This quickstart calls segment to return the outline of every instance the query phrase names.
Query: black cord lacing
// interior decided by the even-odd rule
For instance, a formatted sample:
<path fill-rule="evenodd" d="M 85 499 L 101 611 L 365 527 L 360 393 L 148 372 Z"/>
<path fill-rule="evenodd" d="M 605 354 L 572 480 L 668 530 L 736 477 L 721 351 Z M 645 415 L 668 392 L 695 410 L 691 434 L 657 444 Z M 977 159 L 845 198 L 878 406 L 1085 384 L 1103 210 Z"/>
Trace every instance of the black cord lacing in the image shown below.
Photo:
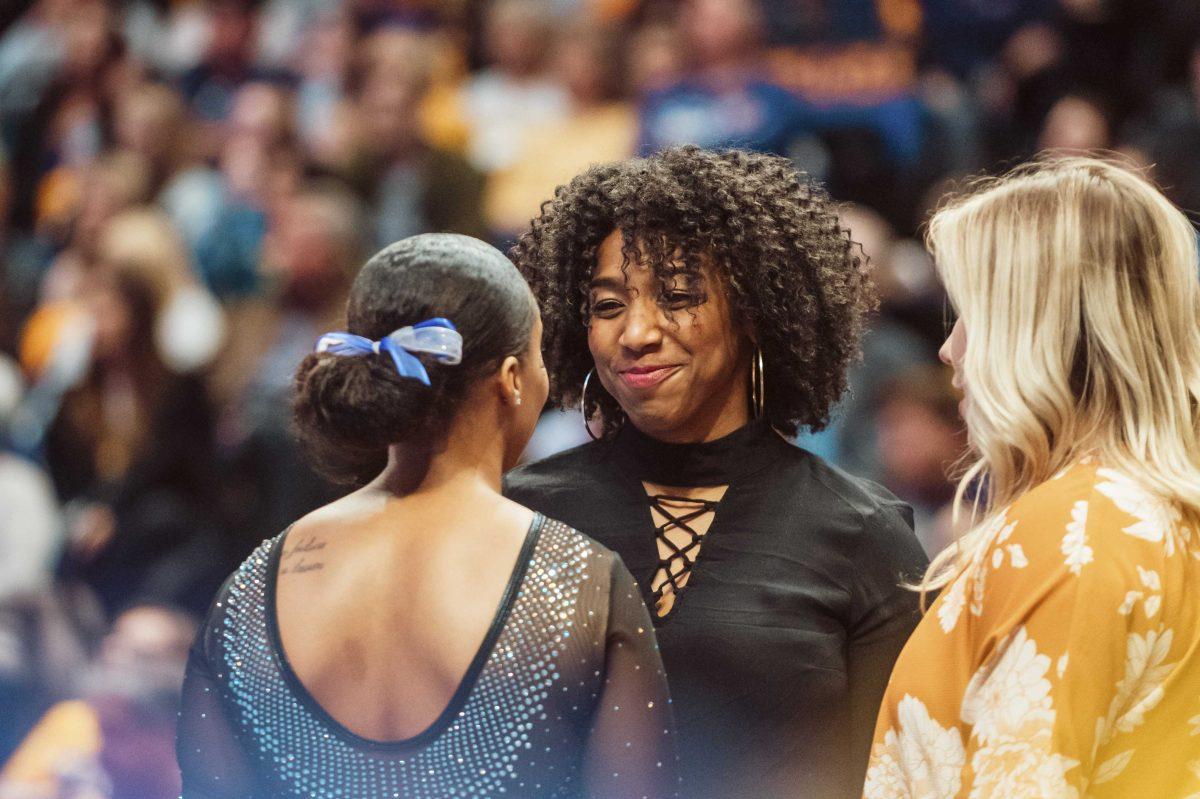
<path fill-rule="evenodd" d="M 720 501 L 650 493 L 647 497 L 651 506 L 665 517 L 666 521 L 654 528 L 657 541 L 664 542 L 668 551 L 666 556 L 659 555 L 658 564 L 659 570 L 666 578 L 652 588 L 656 615 L 660 618 L 666 617 L 674 606 L 694 565 L 698 550 L 706 533 L 697 532 L 690 524 L 705 514 L 715 513 Z M 673 528 L 684 530 L 691 539 L 681 547 L 667 537 L 667 532 Z M 667 507 L 668 503 L 676 507 L 683 506 L 683 512 L 678 515 Z M 671 597 L 671 603 L 665 604 L 668 593 Z"/>

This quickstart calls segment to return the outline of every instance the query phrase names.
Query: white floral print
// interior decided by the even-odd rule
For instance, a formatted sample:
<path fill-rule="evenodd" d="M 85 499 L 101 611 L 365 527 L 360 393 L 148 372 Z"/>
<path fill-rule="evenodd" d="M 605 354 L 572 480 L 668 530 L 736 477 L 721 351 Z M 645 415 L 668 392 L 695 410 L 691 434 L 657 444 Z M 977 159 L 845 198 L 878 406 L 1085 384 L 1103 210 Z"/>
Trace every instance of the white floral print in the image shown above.
<path fill-rule="evenodd" d="M 1091 783 L 1096 785 L 1103 784 L 1117 778 L 1129 764 L 1134 754 L 1134 750 L 1125 750 L 1109 758 L 1097 767 Z"/>
<path fill-rule="evenodd" d="M 1068 524 L 1061 545 L 1061 550 L 1065 557 L 1065 563 L 1070 571 L 1075 575 L 1079 575 L 1085 565 L 1092 562 L 1094 556 L 1092 548 L 1088 544 L 1086 533 L 1088 506 L 1087 501 L 1079 500 L 1073 506 L 1071 512 L 1071 520 Z"/>
<path fill-rule="evenodd" d="M 969 570 L 972 581 L 971 599 L 969 605 L 970 612 L 977 617 L 982 616 L 988 572 L 983 560 L 986 550 L 992 545 L 997 546 L 993 556 L 993 569 L 1001 567 L 1003 560 L 1002 545 L 1008 540 L 1016 526 L 1016 522 L 1008 522 L 1006 511 L 995 516 L 983 530 L 980 536 L 981 541 L 992 542 L 979 548 Z M 1024 560 L 1023 551 L 1020 558 Z"/>
<path fill-rule="evenodd" d="M 1036 489 L 990 521 L 962 575 L 947 586 L 932 615 L 916 630 L 890 681 L 875 739 L 865 795 L 868 799 L 1080 799 L 1125 799 L 1145 796 L 1166 799 L 1200 799 L 1200 563 L 1200 546 L 1191 547 L 1179 512 L 1128 477 L 1097 462 L 1075 468 L 1067 479 Z"/>
<path fill-rule="evenodd" d="M 961 736 L 957 728 L 944 729 L 930 715 L 924 704 L 917 698 L 906 695 L 898 704 L 896 711 L 899 729 L 888 729 L 882 741 L 874 745 L 864 791 L 864 799 L 898 799 L 905 796 L 914 799 L 953 799 L 960 791 L 962 770 L 965 763 L 965 754 Z"/>
<path fill-rule="evenodd" d="M 1137 602 L 1143 599 L 1145 595 L 1143 591 L 1131 590 L 1126 592 L 1124 599 L 1118 608 L 1118 614 L 1125 616 L 1131 614 L 1136 606 Z"/>
<path fill-rule="evenodd" d="M 963 574 L 953 581 L 947 590 L 937 612 L 939 623 L 943 632 L 949 633 L 954 629 L 966 603 L 966 586 L 969 575 Z"/>
<path fill-rule="evenodd" d="M 1149 631 L 1145 636 L 1130 632 L 1127 639 L 1124 677 L 1118 682 L 1106 717 L 1098 721 L 1096 747 L 1108 744 L 1117 734 L 1131 731 L 1144 722 L 1146 714 L 1159 704 L 1163 696 L 1163 684 L 1176 665 L 1165 663 L 1173 638 L 1173 631 L 1168 629 L 1161 631 Z"/>
<path fill-rule="evenodd" d="M 1005 511 L 996 515 L 981 532 L 981 541 L 987 542 L 976 549 L 961 575 L 952 582 L 946 590 L 937 611 L 938 621 L 941 628 L 947 634 L 953 631 L 964 608 L 967 604 L 967 591 L 971 594 L 970 608 L 973 615 L 982 616 L 986 584 L 985 554 L 992 543 L 1002 543 L 1010 537 L 1016 524 L 1008 522 Z M 1024 553 L 1019 547 L 1012 559 L 1027 563 Z"/>
<path fill-rule="evenodd" d="M 972 726 L 972 735 L 978 745 L 970 761 L 975 777 L 970 795 L 974 799 L 1002 796 L 1014 799 L 1019 797 L 1055 799 L 1078 796 L 1077 790 L 1067 781 L 1066 773 L 1077 766 L 1079 762 L 1053 752 L 1053 732 L 1056 715 L 1051 698 L 1051 685 L 1046 677 L 1052 659 L 1037 651 L 1036 643 L 1022 626 L 1000 644 L 990 659 L 972 677 L 965 692 L 961 712 L 962 721 Z"/>
<path fill-rule="evenodd" d="M 1178 509 L 1154 496 L 1125 475 L 1112 469 L 1097 469 L 1097 475 L 1104 481 L 1096 483 L 1096 490 L 1108 497 L 1121 511 L 1137 519 L 1134 523 L 1123 528 L 1124 533 L 1149 541 L 1163 543 L 1169 556 L 1175 553 L 1175 533 L 1180 526 L 1181 515 Z"/>
<path fill-rule="evenodd" d="M 1160 592 L 1162 588 L 1161 578 L 1157 572 L 1153 570 L 1144 568 L 1140 565 L 1135 564 L 1139 575 L 1139 579 L 1146 588 L 1152 591 Z"/>
<path fill-rule="evenodd" d="M 979 668 L 968 683 L 962 703 L 961 719 L 973 727 L 973 734 L 984 741 L 993 740 L 1029 726 L 1040 727 L 1053 722 L 1054 716 L 1050 696 L 1050 683 L 1045 677 L 1050 665 L 1050 658 L 1037 652 L 1035 642 L 1027 636 L 1025 628 L 1021 627 L 999 645 L 988 662 Z"/>

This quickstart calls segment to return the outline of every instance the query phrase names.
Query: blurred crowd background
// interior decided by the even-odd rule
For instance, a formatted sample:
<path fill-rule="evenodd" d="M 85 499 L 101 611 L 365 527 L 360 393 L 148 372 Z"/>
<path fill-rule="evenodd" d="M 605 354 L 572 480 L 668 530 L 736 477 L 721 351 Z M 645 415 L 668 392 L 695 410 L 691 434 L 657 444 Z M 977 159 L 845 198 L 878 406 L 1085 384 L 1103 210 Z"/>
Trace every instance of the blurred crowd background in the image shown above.
<path fill-rule="evenodd" d="M 931 555 L 951 538 L 949 468 L 965 447 L 956 395 L 935 354 L 945 330 L 945 302 L 920 239 L 920 224 L 946 190 L 967 175 L 998 171 L 1041 150 L 1115 149 L 1146 167 L 1184 209 L 1200 209 L 1200 7 L 1192 0 L 99 0 L 5 0 L 0 18 L 0 797 L 165 797 L 179 790 L 172 749 L 176 693 L 194 626 L 224 575 L 261 540 L 340 492 L 306 466 L 289 431 L 288 392 L 293 369 L 321 332 L 338 328 L 347 286 L 364 257 L 392 240 L 423 231 L 456 231 L 509 246 L 555 187 L 588 165 L 679 143 L 752 148 L 788 155 L 844 204 L 843 224 L 872 260 L 882 302 L 831 428 L 799 441 L 852 472 L 877 479 L 915 507 L 919 535 Z M 548 412 L 529 450 L 537 457 L 586 440 L 579 414 Z"/>

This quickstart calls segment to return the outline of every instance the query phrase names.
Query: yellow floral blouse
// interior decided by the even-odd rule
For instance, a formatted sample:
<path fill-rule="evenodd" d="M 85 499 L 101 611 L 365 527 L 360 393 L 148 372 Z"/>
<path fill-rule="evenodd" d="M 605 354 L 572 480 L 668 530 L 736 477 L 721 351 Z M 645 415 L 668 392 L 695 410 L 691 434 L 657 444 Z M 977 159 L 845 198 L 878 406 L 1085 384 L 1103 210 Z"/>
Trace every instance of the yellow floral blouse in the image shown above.
<path fill-rule="evenodd" d="M 868 799 L 1032 798 L 1093 797 L 1200 798 L 1200 555 L 1176 509 L 1154 499 L 1125 475 L 1086 460 L 1024 495 L 995 523 L 993 543 L 934 602 L 899 657 L 886 692 L 877 724 L 864 795 Z"/>

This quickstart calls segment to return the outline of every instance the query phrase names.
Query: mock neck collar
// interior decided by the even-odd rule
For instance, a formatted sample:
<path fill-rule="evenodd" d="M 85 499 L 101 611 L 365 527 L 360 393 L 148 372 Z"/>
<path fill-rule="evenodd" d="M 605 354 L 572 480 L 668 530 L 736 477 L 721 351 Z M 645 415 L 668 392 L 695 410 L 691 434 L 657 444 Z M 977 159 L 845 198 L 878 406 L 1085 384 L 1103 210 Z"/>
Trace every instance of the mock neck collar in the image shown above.
<path fill-rule="evenodd" d="M 615 455 L 640 480 L 674 487 L 693 487 L 727 485 L 740 476 L 763 467 L 766 459 L 766 447 L 780 439 L 765 420 L 755 420 L 721 438 L 701 443 L 671 443 L 652 438 L 627 422 L 614 438 L 612 444 Z"/>

